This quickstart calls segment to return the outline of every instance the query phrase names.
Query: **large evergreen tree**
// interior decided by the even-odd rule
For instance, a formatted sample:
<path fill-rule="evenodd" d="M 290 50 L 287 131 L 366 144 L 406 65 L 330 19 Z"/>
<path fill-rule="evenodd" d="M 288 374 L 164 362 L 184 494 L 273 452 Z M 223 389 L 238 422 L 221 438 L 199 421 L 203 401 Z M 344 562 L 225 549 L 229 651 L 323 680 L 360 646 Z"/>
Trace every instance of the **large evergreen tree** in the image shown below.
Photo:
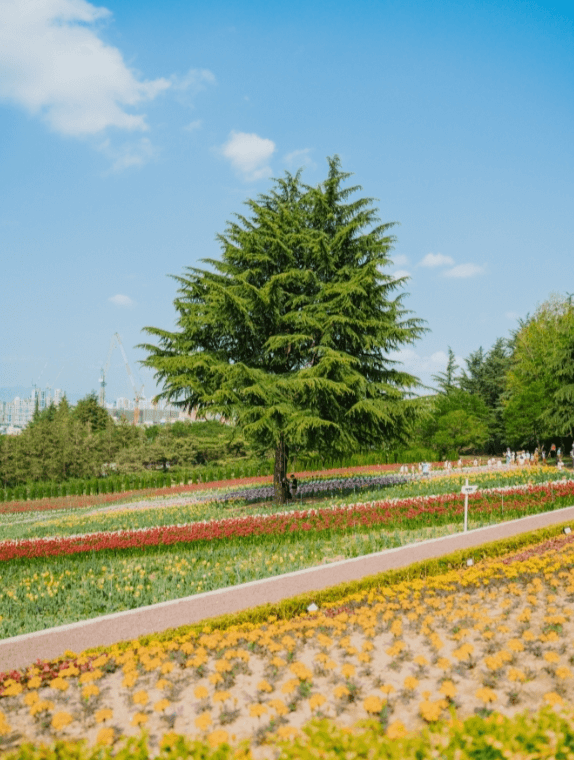
<path fill-rule="evenodd" d="M 394 238 L 389 234 L 390 224 L 380 224 L 371 198 L 349 199 L 359 187 L 343 187 L 346 178 L 337 157 L 328 160 L 328 176 L 317 188 L 302 185 L 300 173 L 276 180 L 270 193 L 248 201 L 250 216 L 239 215 L 218 238 L 222 248 L 221 260 L 203 259 L 212 269 L 187 268 L 184 274 L 176 277 L 180 287 L 174 303 L 178 316 L 175 332 L 149 327 L 144 330 L 158 340 L 158 345 L 143 344 L 149 355 L 143 364 L 154 369 L 163 389 L 158 396 L 189 409 L 220 414 L 237 424 L 261 453 L 274 450 L 276 496 L 283 501 L 288 458 L 297 450 L 311 450 L 330 455 L 371 447 L 404 434 L 416 410 L 416 401 L 407 398 L 419 380 L 401 370 L 388 354 L 404 345 L 413 343 L 426 328 L 403 307 L 404 294 L 394 295 L 405 282 L 386 273 Z"/>

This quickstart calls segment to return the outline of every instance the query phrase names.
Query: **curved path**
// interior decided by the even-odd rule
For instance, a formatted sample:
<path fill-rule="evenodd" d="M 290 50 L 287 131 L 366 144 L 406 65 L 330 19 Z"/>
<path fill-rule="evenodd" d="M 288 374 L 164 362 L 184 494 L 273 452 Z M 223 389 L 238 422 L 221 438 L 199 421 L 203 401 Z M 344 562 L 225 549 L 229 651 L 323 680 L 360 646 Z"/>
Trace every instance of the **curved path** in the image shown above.
<path fill-rule="evenodd" d="M 306 569 L 192 596 L 9 638 L 0 641 L 0 672 L 29 666 L 38 659 L 45 660 L 55 659 L 68 650 L 77 653 L 89 648 L 109 645 L 227 614 L 270 603 L 274 603 L 304 593 L 322 590 L 340 584 L 449 554 L 458 550 L 471 549 L 480 545 L 553 525 L 570 523 L 574 530 L 574 506 L 556 510 L 470 531 L 428 540 L 376 553 Z"/>

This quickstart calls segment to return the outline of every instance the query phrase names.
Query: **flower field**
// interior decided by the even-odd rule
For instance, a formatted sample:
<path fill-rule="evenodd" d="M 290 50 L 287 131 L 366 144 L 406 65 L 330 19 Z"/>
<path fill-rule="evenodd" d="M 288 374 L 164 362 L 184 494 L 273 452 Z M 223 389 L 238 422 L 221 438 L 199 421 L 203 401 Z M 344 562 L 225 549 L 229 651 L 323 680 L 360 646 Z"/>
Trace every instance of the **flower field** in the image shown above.
<path fill-rule="evenodd" d="M 359 488 L 376 491 L 377 487 L 370 488 L 369 481 L 382 480 L 381 488 L 394 497 L 405 489 L 405 495 L 413 490 L 421 495 L 456 490 L 456 485 L 463 485 L 465 477 L 471 475 L 474 482 L 484 488 L 489 483 L 502 481 L 516 485 L 526 482 L 536 483 L 559 479 L 566 476 L 554 467 L 518 467 L 487 469 L 470 467 L 445 473 L 440 470 L 433 471 L 432 477 L 423 479 L 418 476 L 406 478 L 399 473 L 396 467 L 394 472 L 389 471 L 389 466 L 373 466 L 309 473 L 305 472 L 297 473 L 300 488 L 298 500 L 304 492 L 318 492 L 310 495 L 318 496 L 321 483 L 325 481 L 355 480 L 347 490 L 356 492 Z M 260 500 L 260 495 L 272 481 L 271 475 L 204 483 L 178 485 L 157 489 L 59 497 L 0 503 L 0 525 L 10 515 L 38 515 L 44 512 L 69 513 L 79 513 L 96 508 L 111 509 L 140 500 L 172 500 L 176 494 L 184 504 L 190 494 L 193 501 L 220 501 L 221 505 L 227 500 L 226 494 L 234 492 L 234 500 L 248 501 L 247 497 L 251 491 L 255 501 Z M 357 494 L 353 492 L 346 500 L 353 500 Z M 400 483 L 396 488 L 398 493 L 393 492 L 393 483 Z M 388 473 L 381 477 L 381 467 Z M 342 489 L 336 484 L 335 492 Z"/>
<path fill-rule="evenodd" d="M 334 531 L 371 527 L 381 525 L 388 529 L 403 527 L 411 529 L 419 527 L 422 521 L 438 524 L 442 522 L 456 522 L 463 512 L 464 499 L 459 493 L 441 496 L 421 497 L 307 511 L 254 516 L 139 530 L 88 534 L 82 536 L 2 542 L 0 546 L 0 562 L 18 559 L 67 555 L 91 552 L 113 551 L 199 542 L 263 536 L 281 536 L 292 533 Z M 505 504 L 498 490 L 474 493 L 469 500 L 469 508 L 474 515 L 489 515 L 495 512 L 504 518 L 504 508 L 509 516 L 515 517 L 569 505 L 574 498 L 574 481 L 562 481 L 543 485 L 504 489 Z"/>
<path fill-rule="evenodd" d="M 191 595 L 347 558 L 354 557 L 453 532 L 453 526 L 387 533 L 375 530 L 367 532 L 327 534 L 290 534 L 279 544 L 273 539 L 260 538 L 256 544 L 240 546 L 239 542 L 211 542 L 194 546 L 192 550 L 182 551 L 181 547 L 148 547 L 145 551 L 100 554 L 96 553 L 5 562 L 0 568 L 0 606 L 3 616 L 0 620 L 0 639 L 11 636 Z"/>
<path fill-rule="evenodd" d="M 24 670 L 0 675 L 0 749 L 14 750 L 14 757 L 36 758 L 35 750 L 17 751 L 22 744 L 85 739 L 88 746 L 123 747 L 124 738 L 146 736 L 151 755 L 186 757 L 195 739 L 196 756 L 225 758 L 234 754 L 225 744 L 246 743 L 239 757 L 272 758 L 358 756 L 478 758 L 569 758 L 574 751 L 574 614 L 574 534 L 560 535 L 558 526 L 546 541 L 533 539 L 529 546 L 441 574 L 407 577 L 393 583 L 380 576 L 354 593 L 333 591 L 330 602 L 295 615 L 268 615 L 264 619 L 216 621 L 83 654 L 67 653 L 59 662 L 37 663 Z M 143 744 L 133 744 L 125 756 L 148 756 Z M 72 744 L 60 745 L 58 757 L 72 757 Z"/>
<path fill-rule="evenodd" d="M 82 535 L 0 542 L 0 638 L 5 638 L 46 628 L 180 598 L 334 561 L 363 555 L 462 530 L 463 499 L 459 492 L 434 496 L 419 496 L 363 504 L 333 505 L 320 509 L 256 515 L 120 531 L 93 532 Z M 470 528 L 570 505 L 574 502 L 574 481 L 562 480 L 537 485 L 503 486 L 478 492 L 470 498 Z"/>
<path fill-rule="evenodd" d="M 278 507 L 273 504 L 248 503 L 244 498 L 225 503 L 216 499 L 226 491 L 220 484 L 212 484 L 220 486 L 196 491 L 192 496 L 176 495 L 125 500 L 112 506 L 106 502 L 97 501 L 93 504 L 69 505 L 62 501 L 52 504 L 53 509 L 0 514 L 0 541 L 21 540 L 26 538 L 60 536 L 164 526 L 179 526 L 194 522 L 202 522 L 240 516 L 273 514 L 277 512 L 300 511 L 309 507 L 298 498 Z M 465 481 L 465 475 L 455 474 L 434 476 L 431 480 L 416 479 L 396 486 L 387 485 L 382 489 L 368 490 L 361 500 L 377 501 L 421 496 L 460 493 L 460 487 Z M 498 487 L 541 484 L 564 480 L 568 477 L 553 468 L 532 469 L 528 468 L 474 473 L 471 481 L 483 491 Z M 315 509 L 335 506 L 354 505 L 359 498 L 354 496 L 314 499 L 312 505 Z M 226 488 L 238 491 L 235 484 Z"/>

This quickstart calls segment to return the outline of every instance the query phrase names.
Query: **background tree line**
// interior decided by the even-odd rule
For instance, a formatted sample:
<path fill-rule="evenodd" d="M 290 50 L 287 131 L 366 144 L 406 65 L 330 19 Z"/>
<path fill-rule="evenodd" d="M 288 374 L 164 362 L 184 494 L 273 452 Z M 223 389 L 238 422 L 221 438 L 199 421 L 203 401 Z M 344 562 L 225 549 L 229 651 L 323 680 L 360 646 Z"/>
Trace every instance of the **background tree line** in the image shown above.
<path fill-rule="evenodd" d="M 454 353 L 450 348 L 446 372 L 433 376 L 439 392 L 424 398 L 426 416 L 414 430 L 411 443 L 432 448 L 441 457 L 452 448 L 462 453 L 483 452 L 489 454 L 499 454 L 507 448 L 531 450 L 554 443 L 568 453 L 574 437 L 574 310 L 570 298 L 553 295 L 532 314 L 527 316 L 507 338 L 498 338 L 488 352 L 481 347 L 464 360 L 466 367 L 461 369 L 456 363 Z"/>
<path fill-rule="evenodd" d="M 98 403 L 96 395 L 91 393 L 72 408 L 64 397 L 58 406 L 53 405 L 35 414 L 31 423 L 17 436 L 0 436 L 0 484 L 9 487 L 29 482 L 61 482 L 71 479 L 100 477 L 108 473 L 128 474 L 169 467 L 186 468 L 198 465 L 220 462 L 236 457 L 244 457 L 247 453 L 246 443 L 237 430 L 216 421 L 194 422 L 176 422 L 169 425 L 156 425 L 145 428 L 135 426 L 124 420 L 116 423 Z"/>

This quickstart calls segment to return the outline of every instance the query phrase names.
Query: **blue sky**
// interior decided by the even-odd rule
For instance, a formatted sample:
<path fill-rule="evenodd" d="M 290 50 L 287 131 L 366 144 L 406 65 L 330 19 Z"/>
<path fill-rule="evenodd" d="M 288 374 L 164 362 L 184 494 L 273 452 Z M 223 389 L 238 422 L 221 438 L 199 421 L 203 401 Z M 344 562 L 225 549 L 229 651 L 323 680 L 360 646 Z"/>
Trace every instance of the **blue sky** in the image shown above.
<path fill-rule="evenodd" d="M 486 350 L 552 293 L 574 290 L 570 274 L 574 253 L 574 4 L 554 2 L 322 2 L 172 2 L 112 0 L 101 5 L 79 0 L 0 0 L 0 236 L 2 255 L 0 386 L 56 385 L 81 396 L 96 388 L 113 334 L 119 331 L 132 366 L 150 396 L 155 389 L 151 374 L 137 365 L 143 326 L 173 327 L 176 283 L 167 276 L 220 253 L 215 237 L 247 198 L 269 190 L 272 178 L 304 166 L 304 181 L 313 185 L 326 177 L 326 157 L 336 154 L 367 196 L 376 198 L 382 222 L 397 221 L 393 272 L 410 274 L 405 305 L 426 321 L 431 332 L 400 355 L 406 368 L 426 382 L 445 367 L 448 345 L 462 358 L 482 345 Z M 117 350 L 108 375 L 107 398 L 131 394 L 126 373 Z"/>

